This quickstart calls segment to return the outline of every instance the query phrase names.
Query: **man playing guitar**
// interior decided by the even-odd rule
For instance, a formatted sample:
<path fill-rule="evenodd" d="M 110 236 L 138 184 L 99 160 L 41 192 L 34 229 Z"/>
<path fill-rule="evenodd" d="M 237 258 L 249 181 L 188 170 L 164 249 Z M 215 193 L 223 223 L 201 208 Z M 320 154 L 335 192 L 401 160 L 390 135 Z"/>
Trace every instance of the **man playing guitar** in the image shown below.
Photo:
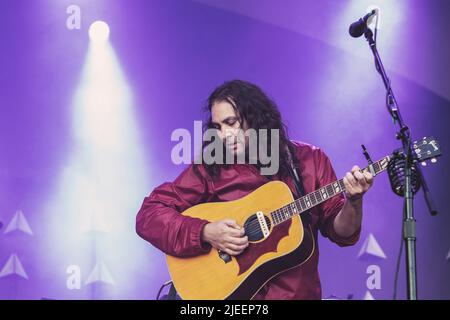
<path fill-rule="evenodd" d="M 295 198 L 299 197 L 290 169 L 291 161 L 299 174 L 305 193 L 309 193 L 335 181 L 336 176 L 329 159 L 321 149 L 309 144 L 289 140 L 276 104 L 256 85 L 240 80 L 226 82 L 215 90 L 208 99 L 207 110 L 209 116 L 207 128 L 215 129 L 227 151 L 236 156 L 248 150 L 248 138 L 238 139 L 238 130 L 256 129 L 279 129 L 279 168 L 277 173 L 272 175 L 262 175 L 259 170 L 263 165 L 258 158 L 255 164 L 246 163 L 242 164 L 191 164 L 172 182 L 167 182 L 159 186 L 145 199 L 137 215 L 136 230 L 140 236 L 170 256 L 179 257 L 193 257 L 206 254 L 213 248 L 234 257 L 241 255 L 249 246 L 249 240 L 244 228 L 231 217 L 211 222 L 207 220 L 180 214 L 187 209 L 200 203 L 232 201 L 243 197 L 270 181 L 282 181 L 287 184 Z M 354 245 L 358 240 L 360 235 L 362 216 L 363 196 L 373 183 L 373 176 L 368 171 L 362 172 L 358 166 L 353 166 L 351 172 L 347 172 L 343 180 L 346 193 L 337 195 L 310 209 L 309 226 L 316 244 L 318 232 L 340 246 Z M 321 299 L 321 286 L 318 271 L 318 247 L 316 246 L 309 259 L 302 264 L 278 274 L 265 283 L 252 298 L 257 299 Z"/>

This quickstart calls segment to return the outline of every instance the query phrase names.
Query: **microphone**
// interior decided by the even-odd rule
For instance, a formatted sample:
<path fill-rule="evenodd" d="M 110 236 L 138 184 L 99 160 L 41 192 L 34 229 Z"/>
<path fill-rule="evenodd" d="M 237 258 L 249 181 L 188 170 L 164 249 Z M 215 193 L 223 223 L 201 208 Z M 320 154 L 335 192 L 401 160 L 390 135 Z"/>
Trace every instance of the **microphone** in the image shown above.
<path fill-rule="evenodd" d="M 349 32 L 352 37 L 357 38 L 363 35 L 366 29 L 368 19 L 377 14 L 379 12 L 375 9 L 370 12 L 366 14 L 363 18 L 361 18 L 357 21 L 351 24 L 349 28 Z"/>

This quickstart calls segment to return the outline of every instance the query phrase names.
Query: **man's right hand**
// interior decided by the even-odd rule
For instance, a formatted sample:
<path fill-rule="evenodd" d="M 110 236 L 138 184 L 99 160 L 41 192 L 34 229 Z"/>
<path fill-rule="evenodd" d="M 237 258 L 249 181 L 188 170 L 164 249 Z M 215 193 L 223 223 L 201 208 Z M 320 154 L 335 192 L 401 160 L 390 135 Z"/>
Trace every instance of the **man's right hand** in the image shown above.
<path fill-rule="evenodd" d="M 235 220 L 228 219 L 218 221 L 206 224 L 202 230 L 202 240 L 211 244 L 215 248 L 219 250 L 227 253 L 234 256 L 241 254 L 248 245 L 248 238 L 245 234 L 245 230 L 238 225 Z"/>

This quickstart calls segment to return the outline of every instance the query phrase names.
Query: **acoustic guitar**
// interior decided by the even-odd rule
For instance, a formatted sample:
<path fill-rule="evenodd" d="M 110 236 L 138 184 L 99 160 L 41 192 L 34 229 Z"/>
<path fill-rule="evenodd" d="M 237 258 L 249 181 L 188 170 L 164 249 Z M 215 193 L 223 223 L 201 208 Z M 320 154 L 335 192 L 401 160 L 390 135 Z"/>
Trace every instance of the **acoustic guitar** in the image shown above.
<path fill-rule="evenodd" d="M 237 200 L 226 202 L 203 203 L 192 207 L 183 212 L 183 215 L 207 220 L 213 222 L 232 217 L 239 225 L 243 226 L 250 244 L 239 256 L 231 256 L 214 248 L 209 253 L 193 257 L 183 258 L 167 255 L 168 268 L 175 287 L 182 299 L 194 300 L 199 299 L 212 299 L 216 300 L 231 299 L 251 299 L 265 283 L 281 273 L 303 264 L 311 257 L 316 245 L 310 226 L 302 220 L 302 213 L 345 191 L 343 178 L 295 200 L 288 186 L 280 181 L 268 182 L 249 194 Z M 441 154 L 437 140 L 433 138 L 425 138 L 412 144 L 416 163 L 431 159 L 435 163 L 435 158 Z M 393 154 L 369 165 L 360 171 L 368 171 L 374 176 L 386 170 Z"/>

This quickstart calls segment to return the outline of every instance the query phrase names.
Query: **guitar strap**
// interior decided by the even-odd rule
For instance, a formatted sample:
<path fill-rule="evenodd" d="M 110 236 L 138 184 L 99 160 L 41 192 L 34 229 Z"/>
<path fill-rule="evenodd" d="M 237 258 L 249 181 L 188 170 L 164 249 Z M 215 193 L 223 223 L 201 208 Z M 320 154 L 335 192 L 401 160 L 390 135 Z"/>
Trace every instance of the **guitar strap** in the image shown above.
<path fill-rule="evenodd" d="M 294 162 L 289 147 L 287 147 L 289 164 L 289 171 L 294 182 L 295 187 L 297 192 L 299 196 L 298 199 L 306 194 L 303 187 L 302 178 L 301 174 L 298 174 L 297 169 L 294 164 Z M 311 218 L 311 215 L 309 210 L 307 210 L 300 215 L 303 221 L 309 223 Z M 299 163 L 299 161 L 297 158 L 297 162 Z"/>

